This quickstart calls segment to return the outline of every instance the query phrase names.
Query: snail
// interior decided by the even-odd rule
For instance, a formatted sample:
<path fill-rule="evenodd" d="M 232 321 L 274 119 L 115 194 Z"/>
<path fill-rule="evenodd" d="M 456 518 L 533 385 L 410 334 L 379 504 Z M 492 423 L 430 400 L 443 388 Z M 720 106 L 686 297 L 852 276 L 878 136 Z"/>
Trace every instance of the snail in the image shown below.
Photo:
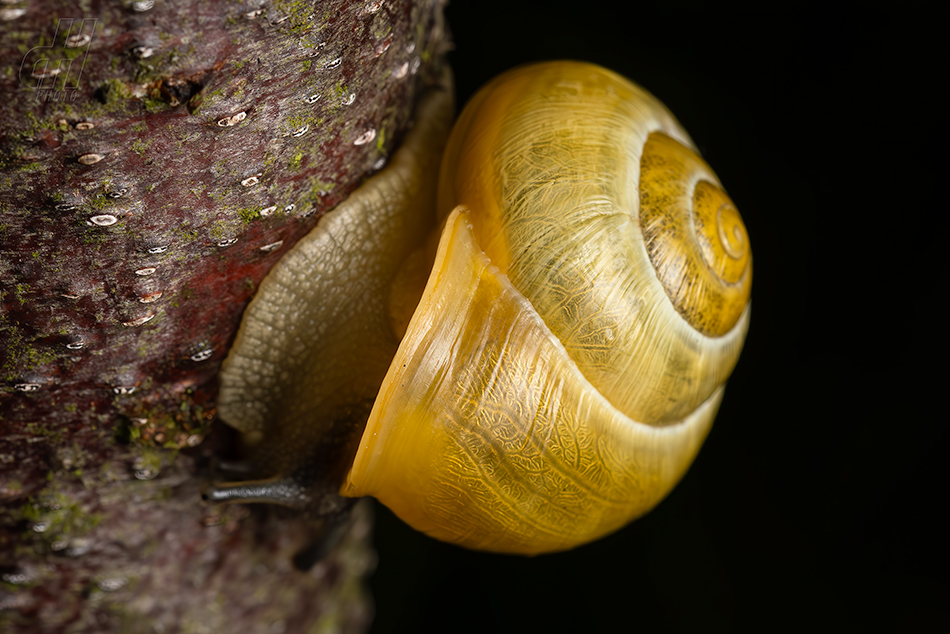
<path fill-rule="evenodd" d="M 653 508 L 684 475 L 708 434 L 749 326 L 752 258 L 748 235 L 736 208 L 675 118 L 654 96 L 613 72 L 585 62 L 549 62 L 515 68 L 490 82 L 467 104 L 442 152 L 452 110 L 447 88 L 429 95 L 419 105 L 415 127 L 389 165 L 326 217 L 267 276 L 249 307 L 221 373 L 220 414 L 255 448 L 254 466 L 269 479 L 211 486 L 207 498 L 222 501 L 267 501 L 330 514 L 354 497 L 374 496 L 412 526 L 435 538 L 478 550 L 532 555 L 569 549 L 609 534 Z M 441 157 L 437 191 L 433 181 Z"/>

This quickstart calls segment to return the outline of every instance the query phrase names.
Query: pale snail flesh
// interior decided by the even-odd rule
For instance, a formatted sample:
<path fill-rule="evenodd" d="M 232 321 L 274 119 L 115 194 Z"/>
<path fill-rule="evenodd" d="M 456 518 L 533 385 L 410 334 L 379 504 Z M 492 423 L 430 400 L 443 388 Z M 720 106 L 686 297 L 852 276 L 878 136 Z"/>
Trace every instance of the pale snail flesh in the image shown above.
<path fill-rule="evenodd" d="M 675 118 L 654 96 L 612 72 L 584 62 L 552 62 L 515 68 L 492 81 L 471 100 L 453 129 L 442 159 L 435 215 L 415 204 L 373 216 L 380 184 L 370 181 L 353 196 L 371 201 L 336 209 L 294 249 L 310 250 L 301 260 L 289 252 L 260 287 L 222 372 L 221 416 L 258 444 L 272 483 L 218 487 L 214 499 L 265 500 L 314 496 L 298 482 L 313 460 L 313 442 L 347 455 L 344 466 L 323 469 L 342 478 L 342 496 L 375 496 L 410 525 L 434 537 L 474 549 L 526 554 L 565 550 L 611 533 L 655 506 L 684 475 L 708 433 L 748 329 L 752 252 L 740 215 Z M 428 167 L 439 160 L 418 151 L 445 129 L 428 106 L 440 96 L 421 104 L 417 127 L 377 181 L 411 163 L 410 176 L 393 176 L 398 188 L 417 188 L 401 200 L 423 200 Z M 441 228 L 433 264 L 426 269 L 425 227 Z M 307 246 L 312 235 L 332 234 L 338 224 L 340 236 Z M 336 422 L 367 417 L 365 430 Z M 355 301 L 359 317 L 347 315 Z"/>

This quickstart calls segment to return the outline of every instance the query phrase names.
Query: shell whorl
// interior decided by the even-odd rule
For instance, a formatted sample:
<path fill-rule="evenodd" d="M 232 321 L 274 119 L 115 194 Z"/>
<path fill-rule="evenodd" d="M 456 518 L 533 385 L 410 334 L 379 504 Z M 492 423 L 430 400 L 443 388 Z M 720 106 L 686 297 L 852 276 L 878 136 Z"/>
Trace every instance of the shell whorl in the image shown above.
<path fill-rule="evenodd" d="M 593 385 L 613 404 L 635 420 L 657 425 L 676 423 L 701 403 L 728 377 L 738 357 L 748 323 L 748 283 L 737 316 L 721 319 L 715 309 L 699 303 L 698 314 L 717 316 L 715 323 L 729 322 L 729 328 L 713 332 L 697 326 L 668 289 L 680 285 L 687 300 L 706 299 L 705 288 L 682 283 L 682 271 L 705 270 L 690 227 L 682 228 L 682 217 L 690 218 L 690 202 L 676 188 L 691 193 L 697 182 L 710 183 L 720 192 L 716 176 L 694 152 L 692 141 L 667 108 L 649 93 L 609 70 L 581 62 L 554 62 L 511 70 L 474 98 L 456 125 L 443 159 L 439 198 L 440 214 L 461 203 L 472 210 L 477 240 L 491 260 L 531 302 Z M 668 192 L 667 178 L 656 178 L 656 170 L 646 169 L 647 186 L 660 182 L 647 196 L 652 205 L 644 206 L 643 164 L 656 164 L 652 147 L 665 138 L 680 151 L 672 155 L 693 170 L 672 183 L 676 196 Z M 683 237 L 693 239 L 684 250 Z"/>
<path fill-rule="evenodd" d="M 690 149 L 664 134 L 658 132 L 650 135 L 644 147 L 641 162 L 639 219 L 650 257 L 659 279 L 675 307 L 689 324 L 704 334 L 715 337 L 725 335 L 736 325 L 748 303 L 751 286 L 751 252 L 747 233 L 739 213 L 710 168 Z"/>

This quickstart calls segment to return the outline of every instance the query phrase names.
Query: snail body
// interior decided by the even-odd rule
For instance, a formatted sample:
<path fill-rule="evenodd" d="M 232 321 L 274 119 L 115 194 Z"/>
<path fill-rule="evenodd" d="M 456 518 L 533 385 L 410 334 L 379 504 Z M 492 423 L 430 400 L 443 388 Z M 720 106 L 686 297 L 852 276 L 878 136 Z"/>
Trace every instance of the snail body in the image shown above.
<path fill-rule="evenodd" d="M 450 87 L 430 90 L 416 107 L 416 124 L 388 165 L 319 221 L 268 273 L 243 315 L 236 339 L 221 370 L 218 406 L 223 420 L 240 431 L 253 456 L 241 469 L 266 478 L 207 487 L 204 496 L 213 501 L 269 502 L 314 511 L 320 516 L 345 506 L 336 494 L 364 424 L 399 343 L 389 321 L 389 295 L 402 266 L 425 241 L 435 222 L 435 185 L 433 181 L 454 114 Z"/>
<path fill-rule="evenodd" d="M 527 554 L 564 550 L 606 535 L 654 507 L 686 472 L 709 430 L 748 329 L 752 255 L 741 217 L 674 117 L 650 94 L 609 70 L 578 62 L 553 62 L 517 68 L 492 81 L 473 98 L 455 125 L 442 159 L 437 200 L 439 239 L 428 279 L 418 302 L 418 274 L 422 240 L 389 286 L 389 312 L 373 319 L 398 347 L 381 383 L 361 435 L 351 425 L 340 494 L 347 497 L 375 496 L 409 524 L 436 538 L 481 550 Z M 240 337 L 222 374 L 222 398 L 236 359 L 243 355 Z M 222 401 L 222 417 L 231 421 L 230 406 Z"/>

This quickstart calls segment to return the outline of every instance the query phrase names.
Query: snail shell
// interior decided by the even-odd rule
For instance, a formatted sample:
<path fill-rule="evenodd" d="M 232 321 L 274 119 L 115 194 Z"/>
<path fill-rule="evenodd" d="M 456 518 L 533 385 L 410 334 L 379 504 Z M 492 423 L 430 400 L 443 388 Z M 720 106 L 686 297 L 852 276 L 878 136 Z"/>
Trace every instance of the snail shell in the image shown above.
<path fill-rule="evenodd" d="M 517 68 L 495 79 L 471 100 L 453 130 L 442 161 L 438 198 L 441 235 L 426 286 L 382 381 L 365 427 L 340 492 L 349 497 L 373 495 L 411 525 L 434 537 L 475 549 L 527 554 L 564 550 L 608 534 L 655 506 L 687 471 L 709 430 L 748 329 L 751 258 L 748 236 L 737 210 L 676 120 L 654 96 L 612 72 L 588 63 L 554 62 Z M 390 285 L 389 314 L 372 320 L 396 339 L 416 295 L 412 263 Z M 261 413 L 270 420 L 279 408 Z"/>

